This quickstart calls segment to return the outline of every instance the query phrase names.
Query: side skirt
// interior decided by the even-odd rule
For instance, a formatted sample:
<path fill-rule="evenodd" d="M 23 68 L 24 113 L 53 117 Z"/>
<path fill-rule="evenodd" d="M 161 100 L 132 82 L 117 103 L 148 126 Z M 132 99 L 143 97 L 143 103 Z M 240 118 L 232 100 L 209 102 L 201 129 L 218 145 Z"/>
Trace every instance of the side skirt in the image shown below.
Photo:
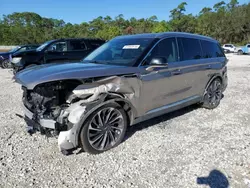
<path fill-rule="evenodd" d="M 191 105 L 197 103 L 199 103 L 202 99 L 202 97 L 195 95 L 196 96 L 189 97 L 185 99 L 160 107 L 149 111 L 144 115 L 140 117 L 139 117 L 134 120 L 132 125 L 134 125 L 141 122 L 151 119 L 155 117 L 161 116 L 161 115 L 175 111 Z"/>

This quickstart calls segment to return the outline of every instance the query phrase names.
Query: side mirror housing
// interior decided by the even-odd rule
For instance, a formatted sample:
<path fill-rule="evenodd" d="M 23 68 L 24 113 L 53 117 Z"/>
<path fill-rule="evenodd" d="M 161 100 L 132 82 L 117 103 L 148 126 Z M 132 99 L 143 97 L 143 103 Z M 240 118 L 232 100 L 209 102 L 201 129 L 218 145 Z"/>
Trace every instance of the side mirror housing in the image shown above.
<path fill-rule="evenodd" d="M 152 71 L 160 69 L 164 67 L 165 68 L 169 67 L 168 66 L 168 65 L 167 61 L 165 57 L 157 57 L 155 58 L 154 58 L 151 60 L 149 66 L 145 69 L 148 71 Z"/>
<path fill-rule="evenodd" d="M 151 66 L 156 65 L 157 67 L 157 65 L 161 66 L 165 66 L 163 65 L 167 66 L 167 61 L 165 57 L 155 57 L 157 58 L 153 58 L 150 63 L 149 65 L 153 65 Z"/>

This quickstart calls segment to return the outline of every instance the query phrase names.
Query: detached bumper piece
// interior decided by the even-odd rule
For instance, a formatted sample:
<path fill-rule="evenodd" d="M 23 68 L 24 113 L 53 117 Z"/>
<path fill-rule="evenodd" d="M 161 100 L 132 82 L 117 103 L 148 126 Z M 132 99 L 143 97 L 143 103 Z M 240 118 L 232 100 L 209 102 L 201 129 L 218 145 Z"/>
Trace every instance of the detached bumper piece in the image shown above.
<path fill-rule="evenodd" d="M 38 131 L 42 133 L 40 134 L 44 134 L 48 133 L 48 130 L 56 130 L 56 121 L 48 119 L 40 119 L 39 122 L 34 121 L 33 118 L 33 113 L 30 111 L 24 106 L 23 105 L 25 115 L 24 119 L 28 126 L 28 132 L 31 133 Z"/>
<path fill-rule="evenodd" d="M 28 127 L 27 129 L 28 129 L 29 134 L 32 134 L 38 131 L 39 132 L 43 135 L 50 136 L 57 135 L 59 134 L 58 138 L 58 142 L 59 150 L 62 154 L 67 155 L 72 154 L 76 147 L 72 142 L 72 140 L 74 140 L 75 136 L 74 138 L 75 133 L 71 129 L 67 131 L 58 131 L 58 124 L 56 121 L 49 119 L 40 119 L 39 122 L 33 120 L 33 113 L 23 105 L 24 112 L 25 116 L 24 119 Z M 51 133 L 53 132 L 54 134 L 52 135 Z"/>

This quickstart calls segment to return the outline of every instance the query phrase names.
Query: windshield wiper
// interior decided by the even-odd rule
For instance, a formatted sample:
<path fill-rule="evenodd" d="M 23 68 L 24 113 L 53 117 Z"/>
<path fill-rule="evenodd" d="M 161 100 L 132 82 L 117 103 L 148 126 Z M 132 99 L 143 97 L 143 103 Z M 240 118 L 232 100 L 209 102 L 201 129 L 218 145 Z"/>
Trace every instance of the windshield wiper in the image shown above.
<path fill-rule="evenodd" d="M 89 61 L 88 63 L 101 64 L 108 64 L 110 62 L 106 61 L 100 61 L 92 60 L 94 61 Z"/>

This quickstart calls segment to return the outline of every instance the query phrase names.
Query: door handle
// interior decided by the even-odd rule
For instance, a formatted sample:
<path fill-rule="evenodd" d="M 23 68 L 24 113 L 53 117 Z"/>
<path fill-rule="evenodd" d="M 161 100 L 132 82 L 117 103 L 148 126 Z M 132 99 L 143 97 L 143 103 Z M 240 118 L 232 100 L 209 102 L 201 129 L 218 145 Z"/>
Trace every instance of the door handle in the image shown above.
<path fill-rule="evenodd" d="M 173 76 L 174 75 L 178 75 L 182 74 L 182 71 L 180 69 L 176 69 L 178 70 L 175 70 L 171 72 Z"/>

